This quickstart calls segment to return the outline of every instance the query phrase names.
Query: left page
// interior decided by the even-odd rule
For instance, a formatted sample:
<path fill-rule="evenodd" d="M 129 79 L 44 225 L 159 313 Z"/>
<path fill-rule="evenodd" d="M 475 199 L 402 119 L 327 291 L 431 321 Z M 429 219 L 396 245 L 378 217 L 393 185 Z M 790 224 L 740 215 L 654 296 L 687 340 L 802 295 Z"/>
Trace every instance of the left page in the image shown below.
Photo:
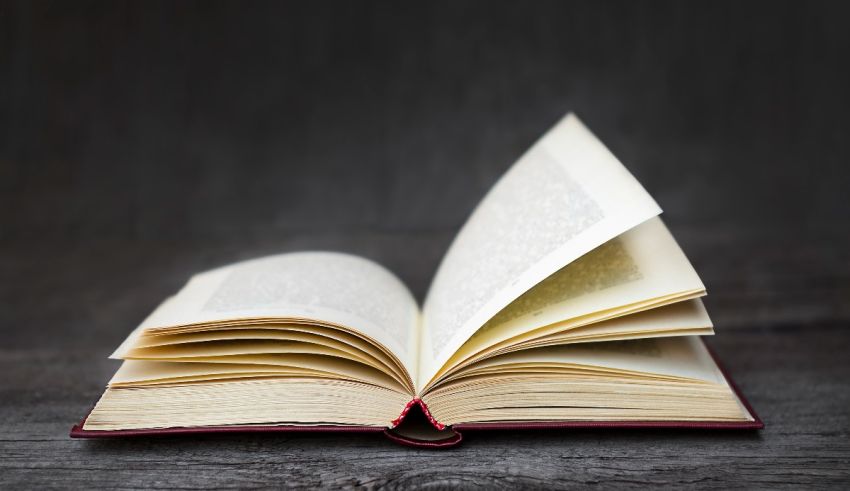
<path fill-rule="evenodd" d="M 352 255 L 330 252 L 300 252 L 271 256 L 237 263 L 195 275 L 179 293 L 166 301 L 140 325 L 112 356 L 118 359 L 134 344 L 134 340 L 144 329 L 228 320 L 273 318 L 317 321 L 344 326 L 365 335 L 389 349 L 407 369 L 411 376 L 415 376 L 417 333 L 420 314 L 415 299 L 403 283 L 391 272 L 374 262 Z"/>
<path fill-rule="evenodd" d="M 569 114 L 544 136 L 501 178 L 478 206 L 461 230 L 443 260 L 428 293 L 424 307 L 417 387 L 423 387 L 467 340 L 492 317 L 519 296 L 555 272 L 600 245 L 660 213 L 660 208 L 628 171 L 574 115 Z"/>

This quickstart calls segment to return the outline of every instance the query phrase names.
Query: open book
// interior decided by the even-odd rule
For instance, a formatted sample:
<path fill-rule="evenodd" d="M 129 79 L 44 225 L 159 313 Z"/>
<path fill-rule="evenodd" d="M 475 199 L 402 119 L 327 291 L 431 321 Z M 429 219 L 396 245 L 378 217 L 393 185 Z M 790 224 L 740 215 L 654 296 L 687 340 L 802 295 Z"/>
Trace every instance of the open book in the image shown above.
<path fill-rule="evenodd" d="M 169 431 L 290 428 L 381 430 L 398 426 L 415 407 L 440 434 L 417 439 L 442 441 L 451 428 L 520 427 L 553 424 L 688 426 L 756 428 L 761 423 L 722 373 L 699 337 L 715 333 L 700 298 L 706 293 L 702 282 L 658 215 L 661 209 L 629 172 L 571 113 L 556 125 L 516 162 L 479 204 L 443 258 L 422 306 L 392 272 L 366 259 L 335 252 L 298 252 L 249 260 L 195 275 L 181 291 L 161 304 L 111 356 L 124 361 L 93 410 L 71 436 L 107 436 Z"/>

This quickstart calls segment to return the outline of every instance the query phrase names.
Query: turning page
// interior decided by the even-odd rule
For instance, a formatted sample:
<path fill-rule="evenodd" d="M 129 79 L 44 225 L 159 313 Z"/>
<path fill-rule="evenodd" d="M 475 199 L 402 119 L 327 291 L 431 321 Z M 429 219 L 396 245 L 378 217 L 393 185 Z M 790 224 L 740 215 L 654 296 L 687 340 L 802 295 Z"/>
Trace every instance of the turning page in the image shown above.
<path fill-rule="evenodd" d="M 654 217 L 588 253 L 531 288 L 500 311 L 473 334 L 468 341 L 453 354 L 449 363 L 439 373 L 470 356 L 489 351 L 509 343 L 518 345 L 532 340 L 567 332 L 581 326 L 594 327 L 597 323 L 618 316 L 651 309 L 703 295 L 705 291 L 703 283 L 659 217 Z M 694 316 L 680 327 L 707 327 L 712 325 L 702 308 L 692 312 Z"/>
<path fill-rule="evenodd" d="M 660 213 L 658 205 L 626 169 L 573 114 L 569 114 L 535 144 L 497 183 L 478 206 L 459 233 L 440 265 L 424 304 L 417 388 L 422 388 L 469 338 L 492 317 L 519 296 L 555 272 L 600 245 Z"/>

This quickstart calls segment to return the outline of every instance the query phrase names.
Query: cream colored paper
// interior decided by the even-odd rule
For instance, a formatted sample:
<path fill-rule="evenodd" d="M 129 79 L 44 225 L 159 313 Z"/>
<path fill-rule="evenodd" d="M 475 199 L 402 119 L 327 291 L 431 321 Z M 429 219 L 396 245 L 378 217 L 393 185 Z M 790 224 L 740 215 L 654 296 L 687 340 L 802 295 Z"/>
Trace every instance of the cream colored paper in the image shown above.
<path fill-rule="evenodd" d="M 704 293 L 704 285 L 662 221 L 657 216 L 625 233 L 557 272 L 518 298 L 481 328 L 451 356 L 441 373 L 474 354 L 501 343 L 518 343 L 606 319 L 606 312 L 629 306 L 636 308 L 642 303 L 655 307 Z"/>
<path fill-rule="evenodd" d="M 545 135 L 504 175 L 478 206 L 458 235 L 440 265 L 425 302 L 419 366 L 418 387 L 422 387 L 468 338 L 495 314 L 523 293 L 553 273 L 596 247 L 660 213 L 659 207 L 627 170 L 571 113 Z"/>
<path fill-rule="evenodd" d="M 488 358 L 527 349 L 568 344 L 591 342 L 596 346 L 600 342 L 630 340 L 661 337 L 713 335 L 712 323 L 699 299 L 693 299 L 636 313 L 598 322 L 593 322 L 544 336 L 527 333 L 516 338 L 492 345 L 488 348 L 476 352 L 465 359 L 458 355 L 447 369 L 440 372 L 438 380 L 451 379 L 454 375 L 466 373 L 468 366 Z M 428 387 L 441 383 L 436 381 Z"/>
<path fill-rule="evenodd" d="M 300 324 L 285 324 L 272 323 L 255 326 L 224 329 L 220 328 L 176 334 L 139 336 L 133 347 L 138 348 L 175 345 L 213 341 L 276 340 L 289 341 L 293 340 L 308 341 L 329 346 L 379 362 L 384 367 L 407 385 L 411 385 L 413 381 L 407 381 L 409 375 L 394 359 L 368 341 L 338 329 L 331 329 L 323 326 Z M 131 351 L 124 350 L 125 356 Z"/>
<path fill-rule="evenodd" d="M 414 298 L 400 280 L 383 267 L 371 261 L 351 255 L 328 252 L 302 252 L 271 256 L 230 265 L 194 276 L 178 294 L 165 302 L 143 323 L 112 356 L 120 359 L 131 348 L 143 331 L 164 327 L 242 319 L 309 319 L 344 326 L 363 334 L 388 348 L 412 374 L 415 367 L 419 312 Z"/>
<path fill-rule="evenodd" d="M 698 337 L 672 337 L 587 344 L 556 346 L 519 351 L 485 360 L 472 366 L 476 369 L 515 364 L 523 365 L 546 364 L 570 366 L 583 366 L 612 371 L 620 371 L 698 380 L 714 384 L 726 385 L 726 381 L 703 344 Z"/>
<path fill-rule="evenodd" d="M 261 355 L 233 355 L 225 357 L 196 357 L 177 361 L 126 360 L 109 384 L 123 384 L 133 380 L 139 381 L 200 375 L 203 370 L 209 370 L 209 373 L 256 372 L 276 372 L 283 375 L 304 373 L 304 370 L 330 374 L 336 378 L 358 381 L 380 386 L 403 393 L 408 393 L 407 389 L 390 375 L 357 362 L 342 358 L 299 353 L 284 355 L 267 354 Z M 203 369 L 192 368 L 194 364 Z"/>

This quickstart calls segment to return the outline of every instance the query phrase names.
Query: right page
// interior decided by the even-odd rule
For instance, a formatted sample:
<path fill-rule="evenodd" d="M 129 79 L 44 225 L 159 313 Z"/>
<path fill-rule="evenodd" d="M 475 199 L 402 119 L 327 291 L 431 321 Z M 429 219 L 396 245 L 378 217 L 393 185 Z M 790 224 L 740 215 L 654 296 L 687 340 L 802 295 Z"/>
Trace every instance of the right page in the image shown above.
<path fill-rule="evenodd" d="M 481 202 L 461 230 L 441 263 L 425 301 L 421 333 L 417 387 L 422 388 L 472 335 L 492 317 L 520 295 L 558 270 L 600 245 L 660 213 L 658 205 L 626 169 L 573 114 L 569 114 L 537 142 L 499 181 Z"/>
<path fill-rule="evenodd" d="M 663 306 L 701 296 L 705 293 L 703 283 L 659 217 L 654 217 L 584 255 L 528 290 L 489 320 L 453 354 L 448 363 L 438 373 L 437 379 L 469 362 L 509 349 L 513 350 L 530 347 L 547 340 L 554 345 L 557 338 L 566 343 L 581 331 L 586 336 L 620 333 L 620 338 L 680 334 L 711 334 L 711 321 L 702 307 L 671 311 Z M 644 323 L 633 317 L 650 308 L 654 319 Z"/>

